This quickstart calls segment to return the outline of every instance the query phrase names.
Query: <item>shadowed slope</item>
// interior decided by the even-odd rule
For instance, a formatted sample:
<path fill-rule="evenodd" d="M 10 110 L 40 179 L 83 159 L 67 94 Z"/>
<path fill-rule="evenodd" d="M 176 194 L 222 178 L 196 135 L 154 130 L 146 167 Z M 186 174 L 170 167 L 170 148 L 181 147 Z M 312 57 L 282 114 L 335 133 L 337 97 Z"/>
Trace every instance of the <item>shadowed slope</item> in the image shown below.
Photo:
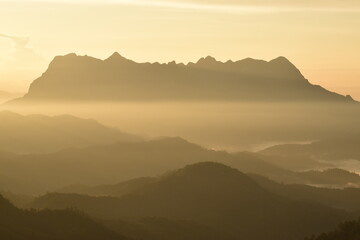
<path fill-rule="evenodd" d="M 307 240 L 356 240 L 360 238 L 360 220 L 356 220 L 358 221 L 351 221 L 345 222 L 339 225 L 335 230 L 328 232 L 320 234 L 318 236 L 314 236 L 304 239 Z"/>
<path fill-rule="evenodd" d="M 81 239 L 96 240 L 122 240 L 126 238 L 109 230 L 80 213 L 69 210 L 53 211 L 49 210 L 39 211 L 33 211 L 21 210 L 16 208 L 0 195 L 0 239 L 15 240 L 77 240 Z"/>
<path fill-rule="evenodd" d="M 321 172 L 313 174 L 289 171 L 263 160 L 255 154 L 245 153 L 232 154 L 222 151 L 216 151 L 203 148 L 195 144 L 190 143 L 180 138 L 165 138 L 142 142 L 120 142 L 115 144 L 68 149 L 49 154 L 32 154 L 19 156 L 11 159 L 0 159 L 0 163 L 2 167 L 1 172 L 12 174 L 8 176 L 22 183 L 23 187 L 15 189 L 5 188 L 8 190 L 32 194 L 51 190 L 74 184 L 87 185 L 95 185 L 119 182 L 144 176 L 155 176 L 167 171 L 179 168 L 185 165 L 208 161 L 223 163 L 246 173 L 255 173 L 266 176 L 274 180 L 289 183 L 324 184 L 344 184 L 344 178 L 334 179 L 326 177 L 326 173 Z M 350 181 L 345 179 L 345 184 Z"/>
<path fill-rule="evenodd" d="M 61 194 L 48 194 L 36 200 L 33 206 L 40 207 L 48 207 L 56 209 L 66 208 L 70 206 L 81 209 L 95 216 L 111 219 L 122 218 L 140 219 L 150 217 L 156 217 L 189 221 L 207 225 L 228 233 L 239 238 L 250 239 L 294 239 L 332 227 L 340 221 L 347 218 L 345 213 L 321 205 L 308 203 L 291 201 L 266 191 L 245 175 L 236 170 L 220 164 L 208 162 L 191 165 L 163 176 L 158 181 L 135 190 L 131 193 L 120 198 L 103 197 L 97 198 L 71 194 L 67 195 Z"/>
<path fill-rule="evenodd" d="M 1 159 L 2 171 L 12 173 L 13 176 L 25 183 L 32 183 L 32 186 L 27 187 L 21 191 L 35 190 L 41 192 L 59 188 L 67 185 L 78 184 L 91 184 L 89 185 L 117 182 L 138 177 L 147 176 L 154 176 L 173 169 L 179 168 L 185 165 L 205 161 L 221 162 L 235 167 L 245 172 L 255 172 L 267 175 L 278 176 L 286 175 L 287 171 L 270 164 L 264 162 L 260 159 L 245 154 L 240 157 L 232 155 L 226 152 L 209 150 L 188 142 L 180 138 L 164 138 L 161 139 L 143 142 L 120 142 L 115 144 L 89 147 L 78 149 L 68 149 L 49 154 L 41 154 L 23 155 L 11 160 Z"/>

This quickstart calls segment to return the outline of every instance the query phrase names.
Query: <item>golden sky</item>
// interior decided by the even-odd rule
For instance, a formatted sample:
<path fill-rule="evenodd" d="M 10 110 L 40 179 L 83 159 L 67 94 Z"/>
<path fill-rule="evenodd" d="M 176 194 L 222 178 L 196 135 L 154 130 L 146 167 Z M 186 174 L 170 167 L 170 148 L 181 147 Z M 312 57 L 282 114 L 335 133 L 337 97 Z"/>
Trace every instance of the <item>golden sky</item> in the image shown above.
<path fill-rule="evenodd" d="M 320 84 L 329 89 L 344 94 L 350 94 L 360 100 L 360 0 L 320 0 L 316 1 L 304 0 L 293 1 L 285 0 L 164 0 L 160 1 L 144 0 L 18 0 L 0 0 L 0 90 L 17 91 L 26 91 L 30 82 L 46 70 L 48 64 L 55 55 L 62 55 L 72 52 L 82 55 L 88 55 L 104 59 L 116 50 L 124 56 L 139 62 L 150 61 L 168 62 L 174 60 L 181 62 L 197 61 L 200 57 L 211 55 L 220 60 L 237 60 L 249 57 L 270 60 L 279 56 L 284 56 L 294 63 L 312 83 Z"/>

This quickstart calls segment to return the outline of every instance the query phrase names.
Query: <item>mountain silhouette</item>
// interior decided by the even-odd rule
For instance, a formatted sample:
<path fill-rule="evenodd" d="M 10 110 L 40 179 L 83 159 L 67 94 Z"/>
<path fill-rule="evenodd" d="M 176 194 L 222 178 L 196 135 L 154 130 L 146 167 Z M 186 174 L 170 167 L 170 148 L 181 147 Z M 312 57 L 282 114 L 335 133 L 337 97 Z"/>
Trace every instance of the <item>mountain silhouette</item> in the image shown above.
<path fill-rule="evenodd" d="M 321 203 L 328 206 L 349 211 L 355 211 L 360 210 L 360 189 L 356 188 L 334 188 L 316 187 L 303 184 L 286 184 L 273 181 L 266 177 L 257 174 L 249 173 L 247 175 L 259 185 L 270 192 L 295 200 L 300 200 L 305 201 L 309 200 Z M 114 184 L 106 184 L 94 186 L 82 185 L 72 185 L 56 190 L 57 193 L 64 193 L 77 194 L 100 197 L 101 196 L 121 197 L 133 192 L 137 189 L 143 188 L 159 181 L 159 177 L 142 177 Z M 331 169 L 326 171 L 325 176 L 320 172 L 316 173 L 312 170 L 313 177 L 308 177 L 311 181 L 320 183 L 323 178 L 327 177 L 324 181 L 328 183 L 335 182 L 333 185 L 337 185 L 340 181 L 334 175 L 326 176 L 326 172 L 344 172 L 343 175 L 347 176 L 352 174 L 343 170 Z M 353 179 L 344 178 L 344 182 L 347 183 L 350 181 L 357 182 L 359 181 L 359 175 L 354 175 L 355 180 Z M 305 177 L 308 173 L 304 173 Z"/>
<path fill-rule="evenodd" d="M 310 157 L 314 159 L 333 161 L 346 160 L 353 159 L 360 160 L 360 151 L 359 147 L 360 141 L 360 136 L 356 134 L 352 133 L 347 133 L 335 137 L 327 138 L 321 140 L 306 144 L 288 144 L 278 145 L 262 150 L 261 153 L 265 154 L 281 156 L 286 156 Z"/>
<path fill-rule="evenodd" d="M 60 101 L 113 101 L 128 100 L 132 101 L 153 100 L 205 100 L 228 101 L 326 101 L 355 102 L 350 98 L 326 90 L 319 86 L 310 84 L 295 66 L 286 57 L 279 57 L 268 62 L 249 58 L 235 62 L 231 61 L 221 62 L 212 57 L 201 58 L 198 62 L 186 64 L 171 62 L 167 64 L 153 63 L 138 63 L 122 57 L 119 53 L 115 53 L 107 59 L 102 60 L 87 56 L 79 56 L 73 53 L 63 56 L 57 56 L 50 64 L 46 72 L 32 83 L 27 94 L 23 97 L 12 102 L 21 102 L 49 100 Z"/>
<path fill-rule="evenodd" d="M 252 154 L 246 152 L 233 154 L 223 151 L 217 151 L 204 148 L 180 138 L 163 138 L 148 141 L 132 142 L 120 142 L 106 145 L 92 146 L 81 148 L 71 148 L 52 153 L 19 155 L 15 157 L 0 159 L 1 170 L 0 174 L 7 175 L 11 179 L 0 184 L 0 189 L 31 194 L 37 194 L 71 185 L 94 185 L 116 183 L 140 177 L 156 176 L 164 172 L 183 167 L 185 165 L 208 161 L 222 163 L 246 173 L 254 173 L 262 175 L 279 182 L 330 185 L 334 184 L 339 186 L 346 185 L 355 179 L 357 184 L 360 177 L 354 178 L 352 173 L 347 173 L 348 178 L 336 178 L 328 176 L 327 172 L 297 172 L 288 170 L 263 160 L 260 155 Z"/>
<path fill-rule="evenodd" d="M 138 188 L 131 193 L 120 198 L 106 197 L 94 197 L 72 194 L 48 194 L 35 200 L 34 207 L 56 209 L 62 209 L 70 206 L 84 211 L 93 216 L 109 219 L 142 219 L 150 217 L 156 217 L 174 220 L 181 220 L 193 222 L 214 228 L 240 239 L 272 239 L 282 240 L 299 239 L 313 233 L 317 233 L 335 226 L 339 222 L 348 218 L 346 213 L 316 203 L 294 201 L 268 192 L 247 176 L 237 170 L 218 163 L 207 162 L 191 165 L 164 175 L 157 181 L 146 186 Z"/>
<path fill-rule="evenodd" d="M 12 112 L 6 111 L 0 112 L 0 156 L 10 155 L 4 152 L 27 153 L 40 153 L 57 151 L 61 149 L 72 147 L 82 147 L 99 144 L 113 143 L 119 141 L 137 141 L 141 139 L 136 136 L 122 132 L 114 128 L 107 127 L 93 120 L 79 118 L 69 115 L 64 115 L 51 117 L 43 115 L 30 115 L 26 116 Z"/>
<path fill-rule="evenodd" d="M 0 195 L 0 239 L 29 240 L 76 240 L 80 239 L 97 240 L 107 239 L 108 240 L 123 240 L 127 239 L 119 234 L 115 233 L 96 222 L 90 219 L 81 213 L 70 210 L 55 211 L 51 210 L 38 211 L 30 210 L 21 210 L 15 207 L 7 200 Z"/>
<path fill-rule="evenodd" d="M 210 150 L 189 142 L 180 138 L 163 138 L 149 141 L 139 142 L 119 142 L 114 144 L 65 149 L 54 153 L 44 154 L 33 154 L 21 155 L 15 158 L 9 159 L 0 159 L 2 168 L 0 172 L 15 173 L 18 181 L 24 183 L 24 187 L 17 190 L 26 192 L 34 190 L 37 193 L 60 188 L 64 186 L 75 184 L 87 184 L 91 185 L 118 182 L 134 178 L 146 176 L 155 176 L 171 170 L 179 168 L 189 164 L 206 161 L 220 162 L 237 168 L 245 172 L 252 172 L 272 177 L 286 177 L 292 173 L 245 153 L 239 154 L 235 156 L 226 152 Z"/>
<path fill-rule="evenodd" d="M 267 178 L 259 175 L 253 174 L 248 175 L 262 187 L 267 190 L 278 195 L 280 195 L 290 199 L 304 201 L 313 201 L 318 202 L 325 205 L 339 209 L 343 209 L 349 211 L 360 211 L 360 188 L 324 188 L 311 186 L 300 184 L 286 184 L 274 182 Z"/>

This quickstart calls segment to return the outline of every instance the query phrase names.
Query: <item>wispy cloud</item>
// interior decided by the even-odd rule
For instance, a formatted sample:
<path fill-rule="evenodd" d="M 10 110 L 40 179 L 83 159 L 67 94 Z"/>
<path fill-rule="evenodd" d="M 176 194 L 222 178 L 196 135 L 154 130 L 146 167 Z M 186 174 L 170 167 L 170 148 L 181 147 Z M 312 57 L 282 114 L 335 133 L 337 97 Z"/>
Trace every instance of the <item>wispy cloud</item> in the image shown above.
<path fill-rule="evenodd" d="M 10 40 L 13 44 L 13 48 L 10 52 L 8 57 L 7 58 L 8 60 L 6 66 L 9 67 L 13 67 L 17 64 L 21 67 L 30 67 L 38 62 L 40 62 L 44 60 L 37 54 L 35 52 L 32 48 L 28 47 L 29 39 L 29 37 L 21 37 L 0 33 L 0 38 L 5 38 Z"/>
<path fill-rule="evenodd" d="M 269 4 L 269 2 L 266 4 L 256 4 L 256 5 L 249 3 L 245 4 L 240 2 L 240 0 L 238 4 L 233 3 L 234 1 L 229 2 L 226 4 L 217 3 L 217 2 L 206 3 L 206 1 L 199 3 L 199 1 L 177 1 L 155 0 L 103 0 L 102 3 L 113 4 L 126 4 L 131 5 L 152 6 L 172 8 L 194 10 L 210 11 L 217 12 L 240 13 L 263 13 L 286 12 L 307 12 L 311 11 L 316 12 L 360 12 L 360 7 L 343 7 L 337 7 L 330 5 L 325 6 L 319 5 L 300 5 L 291 4 L 293 5 L 285 4 Z M 95 4 L 96 0 L 93 1 Z"/>
<path fill-rule="evenodd" d="M 272 4 L 271 1 L 204 1 L 193 0 L 195 1 L 187 0 L 183 1 L 179 0 L 10 0 L 0 0 L 0 2 L 27 2 L 50 3 L 79 4 L 89 4 L 112 5 L 130 5 L 134 6 L 157 7 L 170 8 L 186 10 L 207 11 L 216 12 L 239 13 L 265 13 L 288 12 L 327 12 L 331 13 L 342 12 L 353 12 L 355 13 L 360 12 L 360 4 L 354 4 L 356 1 L 341 1 L 345 4 L 323 4 L 325 1 L 314 2 L 313 4 L 305 4 L 300 2 L 288 4 L 289 1 L 276 1 Z"/>
<path fill-rule="evenodd" d="M 16 50 L 21 50 L 26 49 L 26 47 L 29 41 L 29 38 L 27 37 L 18 37 L 12 36 L 5 34 L 1 34 L 0 32 L 0 37 L 10 39 L 13 43 Z"/>

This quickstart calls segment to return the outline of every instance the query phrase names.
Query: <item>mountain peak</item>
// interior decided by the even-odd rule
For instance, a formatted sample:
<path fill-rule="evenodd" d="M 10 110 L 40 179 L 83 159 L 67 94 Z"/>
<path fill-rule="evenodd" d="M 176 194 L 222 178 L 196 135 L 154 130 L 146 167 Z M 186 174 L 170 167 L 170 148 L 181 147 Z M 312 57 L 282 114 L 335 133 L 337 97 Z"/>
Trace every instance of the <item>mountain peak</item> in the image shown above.
<path fill-rule="evenodd" d="M 347 101 L 352 102 L 356 102 L 352 97 L 351 95 L 346 95 L 345 98 Z"/>
<path fill-rule="evenodd" d="M 283 56 L 280 56 L 276 58 L 272 60 L 270 61 L 272 62 L 290 62 L 287 58 Z"/>
<path fill-rule="evenodd" d="M 181 178 L 185 177 L 188 179 L 204 181 L 217 182 L 225 182 L 230 183 L 230 182 L 234 183 L 235 182 L 240 184 L 239 186 L 245 187 L 249 187 L 256 191 L 260 188 L 254 181 L 244 174 L 238 170 L 220 163 L 214 162 L 202 162 L 198 163 L 192 164 L 176 171 L 173 176 L 181 177 Z"/>
<path fill-rule="evenodd" d="M 196 163 L 191 165 L 187 165 L 185 168 L 181 169 L 186 172 L 193 172 L 197 173 L 206 172 L 210 173 L 210 172 L 214 173 L 219 172 L 223 173 L 224 172 L 229 172 L 237 174 L 241 174 L 240 173 L 239 171 L 235 169 L 225 165 L 221 163 L 213 162 L 199 162 L 201 163 Z"/>
<path fill-rule="evenodd" d="M 215 58 L 211 56 L 207 56 L 207 57 L 204 58 L 204 57 L 198 60 L 197 64 L 210 64 L 219 62 L 215 59 Z"/>
<path fill-rule="evenodd" d="M 123 60 L 127 60 L 126 58 L 121 55 L 117 52 L 114 52 L 110 57 L 105 60 L 106 61 L 116 61 Z"/>
<path fill-rule="evenodd" d="M 293 63 L 289 62 L 291 61 L 286 58 L 287 57 L 282 56 L 280 56 L 270 61 L 269 63 L 281 65 L 285 66 L 286 65 L 292 66 L 292 67 L 296 68 L 293 64 Z"/>

